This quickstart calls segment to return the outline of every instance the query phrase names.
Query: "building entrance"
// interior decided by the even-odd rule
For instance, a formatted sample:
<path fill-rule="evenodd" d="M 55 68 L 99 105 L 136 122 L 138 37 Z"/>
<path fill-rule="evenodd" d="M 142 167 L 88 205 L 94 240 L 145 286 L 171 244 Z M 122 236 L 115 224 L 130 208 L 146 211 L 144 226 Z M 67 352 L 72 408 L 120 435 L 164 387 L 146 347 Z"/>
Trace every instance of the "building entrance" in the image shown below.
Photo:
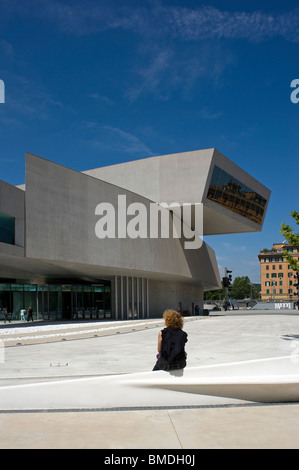
<path fill-rule="evenodd" d="M 16 320 L 20 320 L 20 310 L 24 308 L 26 311 L 31 306 L 33 310 L 33 315 L 34 319 L 55 320 L 79 320 L 108 319 L 112 318 L 111 305 L 111 283 L 108 281 L 104 281 L 95 285 L 57 285 L 42 285 L 20 284 L 11 283 L 7 284 L 0 284 L 0 320 L 4 318 L 4 308 L 8 309 L 11 319 Z"/>
<path fill-rule="evenodd" d="M 72 307 L 72 297 L 71 292 L 62 292 L 62 318 L 67 320 L 71 320 L 71 316 L 72 310 L 71 305 Z"/>

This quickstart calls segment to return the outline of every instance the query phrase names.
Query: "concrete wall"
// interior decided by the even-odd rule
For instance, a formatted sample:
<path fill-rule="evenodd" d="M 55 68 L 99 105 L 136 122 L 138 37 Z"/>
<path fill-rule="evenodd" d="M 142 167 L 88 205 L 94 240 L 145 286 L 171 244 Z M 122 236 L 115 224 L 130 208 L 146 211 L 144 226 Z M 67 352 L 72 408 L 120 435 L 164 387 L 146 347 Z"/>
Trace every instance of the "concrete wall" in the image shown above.
<path fill-rule="evenodd" d="M 114 319 L 125 320 L 135 318 L 161 318 L 165 309 L 169 308 L 182 311 L 189 310 L 190 314 L 195 314 L 195 307 L 197 304 L 202 311 L 203 307 L 203 291 L 202 287 L 181 282 L 157 280 L 133 277 L 125 276 L 117 276 L 112 280 L 111 287 L 112 311 Z"/>
<path fill-rule="evenodd" d="M 95 169 L 86 171 L 84 173 L 97 178 L 117 185 L 137 193 L 153 201 L 170 203 L 174 202 L 183 203 L 202 203 L 207 177 L 214 152 L 214 148 L 183 153 L 148 158 L 120 164 Z"/>
<path fill-rule="evenodd" d="M 214 148 L 148 158 L 139 160 L 86 171 L 84 173 L 105 181 L 133 191 L 159 203 L 164 202 L 169 204 L 173 202 L 184 203 L 203 203 L 203 234 L 207 235 L 254 232 L 261 231 L 262 226 L 235 213 L 206 198 L 214 166 L 217 165 L 268 200 L 271 192 L 259 182 Z M 265 217 L 267 205 L 263 216 Z"/>
<path fill-rule="evenodd" d="M 100 276 L 129 275 L 164 280 L 175 279 L 182 282 L 192 282 L 197 285 L 203 285 L 208 278 L 212 289 L 220 284 L 214 252 L 208 253 L 207 248 L 196 250 L 184 250 L 182 241 L 178 239 L 126 238 L 107 238 L 100 240 L 95 233 L 95 225 L 98 219 L 95 213 L 96 206 L 101 202 L 111 202 L 117 209 L 119 192 L 127 197 L 127 205 L 133 202 L 141 202 L 149 209 L 150 201 L 127 190 L 53 163 L 33 155 L 27 154 L 26 161 L 26 253 L 29 258 L 51 261 L 51 265 L 58 263 L 66 268 L 75 268 L 79 272 Z"/>
<path fill-rule="evenodd" d="M 25 208 L 25 198 L 24 191 L 13 186 L 5 182 L 0 180 L 0 212 L 1 212 L 14 217 L 15 219 L 15 246 L 10 245 L 2 243 L 0 243 L 0 253 L 6 253 L 11 255 L 15 255 L 24 256 L 24 236 L 25 218 L 24 214 Z"/>
<path fill-rule="evenodd" d="M 199 287 L 190 285 L 173 282 L 164 282 L 150 281 L 149 286 L 149 303 L 151 316 L 156 316 L 154 317 L 162 316 L 165 309 L 169 308 L 177 310 L 181 307 L 182 311 L 188 309 L 192 315 L 192 303 L 193 305 L 193 310 L 197 304 L 202 310 L 203 306 L 203 289 Z"/>

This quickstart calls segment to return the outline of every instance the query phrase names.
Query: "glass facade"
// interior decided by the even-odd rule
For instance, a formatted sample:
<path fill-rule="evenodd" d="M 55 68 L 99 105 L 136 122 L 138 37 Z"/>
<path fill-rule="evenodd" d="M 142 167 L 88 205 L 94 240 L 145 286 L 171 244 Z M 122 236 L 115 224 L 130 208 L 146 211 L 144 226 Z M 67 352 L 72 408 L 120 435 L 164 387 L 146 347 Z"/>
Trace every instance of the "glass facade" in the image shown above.
<path fill-rule="evenodd" d="M 231 210 L 256 223 L 261 224 L 267 200 L 217 166 L 215 166 L 213 172 L 208 193 L 207 198 L 221 205 L 226 208 Z"/>
<path fill-rule="evenodd" d="M 6 214 L 0 213 L 0 242 L 14 245 L 15 243 L 15 218 Z"/>
<path fill-rule="evenodd" d="M 4 318 L 3 309 L 7 308 L 12 320 L 16 320 L 20 319 L 20 311 L 23 307 L 26 311 L 31 306 L 33 310 L 33 315 L 34 319 L 53 320 L 60 320 L 64 319 L 68 320 L 103 319 L 111 318 L 111 283 L 104 280 L 102 284 L 96 285 L 39 285 L 8 283 L 0 284 L 0 319 Z"/>

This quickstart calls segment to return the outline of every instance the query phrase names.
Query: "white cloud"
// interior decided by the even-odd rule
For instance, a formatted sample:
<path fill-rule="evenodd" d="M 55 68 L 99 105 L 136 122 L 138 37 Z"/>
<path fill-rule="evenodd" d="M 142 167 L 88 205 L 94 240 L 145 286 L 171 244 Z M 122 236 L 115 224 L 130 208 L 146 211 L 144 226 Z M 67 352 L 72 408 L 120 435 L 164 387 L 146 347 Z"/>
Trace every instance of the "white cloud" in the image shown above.
<path fill-rule="evenodd" d="M 127 75 L 122 82 L 123 92 L 132 103 L 144 94 L 151 94 L 161 100 L 167 100 L 176 93 L 188 99 L 193 98 L 195 91 L 199 89 L 200 79 L 208 79 L 213 86 L 222 86 L 225 78 L 224 72 L 236 62 L 231 49 L 226 47 L 220 39 L 234 40 L 244 38 L 250 41 L 265 41 L 278 36 L 290 41 L 299 41 L 299 8 L 285 13 L 277 13 L 236 11 L 230 12 L 209 6 L 202 6 L 191 8 L 163 5 L 163 0 L 153 2 L 149 0 L 138 3 L 122 2 L 118 0 L 88 0 L 84 2 L 72 0 L 27 0 L 22 1 L 11 0 L 6 4 L 11 17 L 15 11 L 20 14 L 24 20 L 34 18 L 53 24 L 65 33 L 76 35 L 90 35 L 107 30 L 120 29 L 137 34 L 136 48 L 127 68 Z M 88 96 L 102 105 L 114 104 L 110 99 L 97 93 L 93 93 Z M 222 114 L 203 109 L 200 116 L 205 119 L 215 119 Z M 0 42 L 0 49 L 5 50 L 7 54 L 13 54 L 12 46 L 4 41 Z"/>
<path fill-rule="evenodd" d="M 56 0 L 36 0 L 32 2 L 35 7 L 34 13 L 56 22 L 62 30 L 77 34 L 88 34 L 103 30 L 118 28 L 134 31 L 143 35 L 157 35 L 161 36 L 170 35 L 186 40 L 199 40 L 209 38 L 244 38 L 261 41 L 276 36 L 281 36 L 288 40 L 299 42 L 298 22 L 299 18 L 299 9 L 284 13 L 266 13 L 262 11 L 247 12 L 243 11 L 230 12 L 209 6 L 202 6 L 194 8 L 163 6 L 163 2 L 152 6 L 133 7 L 117 2 L 73 2 L 69 4 Z M 32 8 L 27 14 L 32 14 Z"/>
<path fill-rule="evenodd" d="M 119 128 L 117 128 L 110 126 L 104 126 L 104 129 L 112 135 L 113 139 L 112 145 L 116 146 L 121 150 L 131 154 L 139 154 L 143 156 L 152 156 L 153 153 L 139 138 L 132 134 Z"/>
<path fill-rule="evenodd" d="M 197 40 L 219 38 L 246 38 L 253 41 L 261 41 L 277 36 L 282 36 L 287 40 L 299 42 L 299 7 L 284 13 L 276 13 L 274 9 L 272 13 L 264 12 L 260 10 L 251 12 L 241 11 L 230 12 L 209 6 L 203 6 L 191 8 L 163 5 L 163 1 L 159 2 L 142 2 L 142 6 L 133 7 L 128 3 L 116 1 L 90 0 L 85 1 L 35 0 L 23 1 L 11 0 L 4 4 L 2 13 L 5 18 L 5 9 L 11 15 L 16 11 L 20 13 L 25 17 L 35 17 L 55 22 L 61 30 L 70 33 L 80 35 L 92 34 L 99 31 L 118 28 L 134 31 L 144 36 L 169 36 L 184 40 Z"/>
<path fill-rule="evenodd" d="M 265 13 L 261 11 L 251 12 L 230 12 L 217 9 L 210 6 L 204 6 L 195 9 L 179 8 L 170 8 L 169 12 L 172 19 L 173 31 L 178 37 L 188 40 L 197 40 L 209 38 L 228 38 L 232 39 L 241 38 L 246 38 L 250 40 L 257 41 L 265 40 L 275 36 L 281 36 L 288 40 L 299 41 L 298 27 L 299 17 L 299 8 L 285 14 Z"/>
<path fill-rule="evenodd" d="M 219 44 L 214 44 L 210 43 L 194 44 L 190 45 L 182 50 L 174 45 L 162 48 L 155 44 L 150 48 L 145 48 L 141 50 L 138 59 L 138 66 L 132 67 L 131 80 L 131 84 L 127 86 L 126 97 L 133 101 L 140 97 L 143 94 L 154 94 L 156 98 L 165 101 L 169 99 L 175 94 L 191 100 L 195 92 L 199 90 L 199 79 L 206 79 L 210 85 L 220 87 L 222 86 L 223 74 L 226 69 L 233 64 L 235 60 L 230 52 Z M 214 119 L 220 115 L 213 115 L 206 112 L 205 119 Z"/>
<path fill-rule="evenodd" d="M 168 93 L 161 84 L 167 72 L 167 77 L 169 76 L 169 72 L 173 67 L 172 59 L 174 55 L 174 51 L 169 48 L 158 51 L 151 51 L 151 56 L 144 67 L 139 66 L 135 72 L 137 78 L 137 82 L 134 86 L 130 86 L 125 94 L 132 102 L 145 92 L 154 92 L 159 95 L 163 99 L 168 99 Z M 169 81 L 167 87 L 169 90 Z"/>
<path fill-rule="evenodd" d="M 5 40 L 0 40 L 0 53 L 5 55 L 10 58 L 13 58 L 14 56 L 14 51 L 13 47 L 10 43 Z"/>
<path fill-rule="evenodd" d="M 128 153 L 132 155 L 137 155 L 141 157 L 153 156 L 153 153 L 149 147 L 137 136 L 125 130 L 109 125 L 102 126 L 95 122 L 83 122 L 80 128 L 87 130 L 92 134 L 88 141 L 90 145 L 97 148 L 113 150 L 119 152 Z"/>
<path fill-rule="evenodd" d="M 113 101 L 109 98 L 108 97 L 103 95 L 99 95 L 98 93 L 93 93 L 89 95 L 88 96 L 88 97 L 97 102 L 102 103 L 109 105 L 112 105 L 113 103 Z"/>
<path fill-rule="evenodd" d="M 209 120 L 213 120 L 217 119 L 222 116 L 222 113 L 220 112 L 214 112 L 210 110 L 207 108 L 203 108 L 203 109 L 199 111 L 199 116 L 203 119 Z"/>

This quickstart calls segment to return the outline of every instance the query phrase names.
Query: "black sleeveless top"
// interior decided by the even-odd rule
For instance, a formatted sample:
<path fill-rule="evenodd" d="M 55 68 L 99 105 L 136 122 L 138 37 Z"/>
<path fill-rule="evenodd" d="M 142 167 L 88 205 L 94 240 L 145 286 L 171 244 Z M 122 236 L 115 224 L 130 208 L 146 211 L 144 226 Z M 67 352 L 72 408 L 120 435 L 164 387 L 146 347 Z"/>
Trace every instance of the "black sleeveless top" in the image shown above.
<path fill-rule="evenodd" d="M 186 366 L 186 361 L 185 344 L 188 340 L 187 337 L 187 333 L 180 329 L 174 329 L 167 327 L 162 330 L 162 337 L 161 354 L 153 370 L 168 370 L 181 369 Z"/>

